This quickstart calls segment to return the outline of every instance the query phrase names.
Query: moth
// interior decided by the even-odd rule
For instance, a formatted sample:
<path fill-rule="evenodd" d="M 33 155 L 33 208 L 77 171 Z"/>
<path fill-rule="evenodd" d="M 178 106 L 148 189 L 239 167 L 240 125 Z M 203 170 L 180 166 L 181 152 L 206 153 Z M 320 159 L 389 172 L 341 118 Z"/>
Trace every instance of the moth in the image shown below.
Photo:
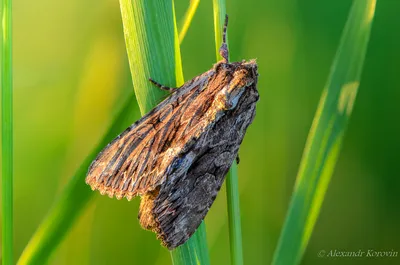
<path fill-rule="evenodd" d="M 255 60 L 229 63 L 228 58 L 228 51 L 226 40 L 228 18 L 226 15 L 223 33 L 223 41 L 219 51 L 223 59 L 214 65 L 212 69 L 194 78 L 178 88 L 168 88 L 150 79 L 156 86 L 171 92 L 169 96 L 152 110 L 118 136 L 100 152 L 89 168 L 86 180 L 93 190 L 99 190 L 101 194 L 120 199 L 124 197 L 130 200 L 136 196 L 141 196 L 141 201 L 138 217 L 142 227 L 155 232 L 164 246 L 171 250 L 186 242 L 196 230 L 201 223 L 215 199 L 223 183 L 225 176 L 237 155 L 239 147 L 244 137 L 246 130 L 254 119 L 256 106 L 259 96 L 257 89 L 258 72 Z"/>

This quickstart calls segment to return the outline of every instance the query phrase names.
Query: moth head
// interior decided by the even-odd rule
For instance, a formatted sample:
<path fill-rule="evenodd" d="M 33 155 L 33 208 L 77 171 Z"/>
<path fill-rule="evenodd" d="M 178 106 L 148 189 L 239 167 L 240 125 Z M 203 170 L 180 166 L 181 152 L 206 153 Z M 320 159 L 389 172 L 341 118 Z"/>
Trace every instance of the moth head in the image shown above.
<path fill-rule="evenodd" d="M 257 66 L 255 60 L 252 60 L 248 62 L 235 63 L 231 64 L 233 68 L 231 72 L 232 73 L 232 77 L 229 83 L 224 87 L 223 91 L 225 98 L 225 103 L 226 109 L 232 109 L 236 107 L 242 97 L 246 97 L 247 93 L 243 93 L 247 90 L 256 90 L 256 86 L 258 77 Z"/>
<path fill-rule="evenodd" d="M 242 63 L 243 67 L 245 67 L 248 71 L 248 72 L 255 81 L 256 84 L 258 77 L 258 67 L 255 59 L 253 59 L 248 62 L 243 61 Z"/>

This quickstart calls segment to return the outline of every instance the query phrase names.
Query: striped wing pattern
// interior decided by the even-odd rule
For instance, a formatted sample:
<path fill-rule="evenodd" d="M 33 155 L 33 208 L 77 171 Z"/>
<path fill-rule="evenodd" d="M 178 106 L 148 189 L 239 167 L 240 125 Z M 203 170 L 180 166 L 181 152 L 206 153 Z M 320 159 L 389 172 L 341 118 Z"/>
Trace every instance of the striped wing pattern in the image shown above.
<path fill-rule="evenodd" d="M 143 195 L 165 181 L 165 171 L 172 161 L 190 139 L 201 133 L 204 129 L 208 122 L 200 117 L 209 114 L 205 108 L 210 109 L 210 104 L 191 104 L 198 99 L 201 90 L 207 87 L 207 78 L 194 78 L 185 84 L 148 113 L 118 136 L 100 152 L 89 168 L 86 180 L 93 190 L 99 190 L 101 194 L 120 199 L 125 197 L 129 200 L 138 195 Z M 213 75 L 213 69 L 205 74 Z"/>

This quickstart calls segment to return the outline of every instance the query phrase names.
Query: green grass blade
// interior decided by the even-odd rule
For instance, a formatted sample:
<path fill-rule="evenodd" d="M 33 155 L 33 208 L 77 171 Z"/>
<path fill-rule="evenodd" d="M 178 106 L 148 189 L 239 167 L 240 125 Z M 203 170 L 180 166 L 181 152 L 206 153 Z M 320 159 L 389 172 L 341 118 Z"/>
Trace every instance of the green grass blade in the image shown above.
<path fill-rule="evenodd" d="M 193 18 L 197 10 L 200 0 L 191 0 L 188 8 L 182 20 L 179 24 L 178 26 L 179 30 L 179 42 L 182 43 L 184 39 L 189 28 Z"/>
<path fill-rule="evenodd" d="M 202 222 L 195 234 L 184 244 L 180 246 L 174 250 L 170 252 L 173 265 L 201 265 L 210 264 L 209 259 L 207 245 L 203 245 L 206 241 L 205 224 Z"/>
<path fill-rule="evenodd" d="M 240 208 L 239 195 L 238 174 L 236 162 L 234 162 L 231 167 L 226 181 L 227 197 L 227 201 L 229 225 L 230 249 L 231 263 L 234 265 L 242 265 L 243 263 L 242 237 L 241 230 L 241 223 Z M 226 5 L 224 0 L 213 0 L 214 18 L 215 41 L 216 45 L 216 55 L 217 61 L 221 60 L 222 58 L 219 53 L 219 49 L 221 45 L 222 39 L 222 32 L 225 19 L 226 9 Z M 227 43 L 228 41 L 228 35 L 227 37 Z"/>
<path fill-rule="evenodd" d="M 229 225 L 230 246 L 231 258 L 231 263 L 234 265 L 242 265 L 243 263 L 242 237 L 241 230 L 240 204 L 239 201 L 239 192 L 238 175 L 236 162 L 234 162 L 231 167 L 229 173 L 226 180 L 227 198 Z"/>
<path fill-rule="evenodd" d="M 79 217 L 95 193 L 85 183 L 86 174 L 90 164 L 101 150 L 107 144 L 129 125 L 134 112 L 136 103 L 132 97 L 123 108 L 120 113 L 114 121 L 110 128 L 99 144 L 85 160 L 70 181 L 67 186 L 46 217 L 35 232 L 30 241 L 24 250 L 17 264 L 25 265 L 28 264 L 45 264 L 49 257 L 54 251 Z"/>
<path fill-rule="evenodd" d="M 357 92 L 375 10 L 376 0 L 355 1 L 353 3 L 329 77 L 321 98 L 306 144 L 289 210 L 278 245 L 274 255 L 273 264 L 278 265 L 299 264 L 309 240 L 317 218 L 332 174 L 337 160 L 346 127 L 352 111 Z"/>
<path fill-rule="evenodd" d="M 224 0 L 213 0 L 213 8 L 214 28 L 215 37 L 216 51 L 216 55 L 217 61 L 219 61 L 223 59 L 219 53 L 219 49 L 221 45 L 222 41 L 222 35 L 223 27 L 225 19 L 226 11 L 226 1 Z M 228 32 L 226 36 L 227 43 L 228 45 L 228 34 L 229 36 Z"/>
<path fill-rule="evenodd" d="M 13 264 L 13 84 L 12 61 L 12 0 L 4 0 L 2 7 L 2 46 L 1 69 L 2 113 L 2 261 L 4 265 L 9 265 Z"/>
<path fill-rule="evenodd" d="M 152 85 L 147 79 L 150 77 L 164 85 L 172 87 L 182 85 L 183 83 L 183 78 L 179 44 L 175 16 L 173 1 L 137 0 L 133 1 L 129 0 L 121 0 L 120 3 L 124 28 L 125 38 L 129 62 L 136 95 L 142 114 L 144 114 L 154 107 L 161 99 L 164 94 L 160 89 Z M 184 264 L 209 264 L 208 249 L 205 234 L 205 227 L 203 223 L 192 237 L 185 244 L 170 252 L 173 264 L 177 265 Z"/>
<path fill-rule="evenodd" d="M 166 94 L 166 93 L 150 83 L 147 79 L 151 78 L 167 86 L 172 87 L 178 86 L 183 84 L 183 77 L 179 44 L 177 40 L 177 31 L 175 21 L 175 16 L 172 1 L 138 0 L 140 1 L 120 0 L 120 4 L 126 45 L 130 68 L 136 96 L 142 115 L 151 110 Z"/>

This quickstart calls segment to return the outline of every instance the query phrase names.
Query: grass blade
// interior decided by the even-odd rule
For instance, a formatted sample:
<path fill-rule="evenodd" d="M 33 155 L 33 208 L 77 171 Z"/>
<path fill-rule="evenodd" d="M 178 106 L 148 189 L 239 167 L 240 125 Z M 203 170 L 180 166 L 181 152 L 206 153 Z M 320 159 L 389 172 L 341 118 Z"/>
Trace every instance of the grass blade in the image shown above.
<path fill-rule="evenodd" d="M 207 245 L 203 243 L 206 242 L 205 224 L 202 222 L 195 234 L 184 244 L 180 246 L 176 249 L 170 252 L 173 265 L 200 265 L 210 264 L 208 254 Z"/>
<path fill-rule="evenodd" d="M 141 0 L 137 1 L 125 0 L 120 0 L 120 4 L 127 52 L 132 78 L 134 85 L 135 93 L 142 115 L 151 110 L 167 93 L 151 84 L 148 80 L 150 77 L 166 86 L 173 87 L 181 85 L 184 83 L 183 77 L 179 44 L 177 40 L 177 32 L 174 11 L 172 1 L 159 1 L 151 0 L 147 1 Z"/>
<path fill-rule="evenodd" d="M 179 42 L 182 43 L 184 39 L 189 28 L 193 18 L 197 10 L 200 0 L 191 0 L 188 8 L 182 20 L 179 24 L 178 26 L 179 30 Z"/>
<path fill-rule="evenodd" d="M 230 250 L 231 264 L 236 265 L 242 265 L 243 263 L 242 237 L 241 230 L 241 222 L 240 209 L 238 181 L 238 174 L 236 162 L 234 162 L 231 167 L 226 181 L 228 214 L 229 224 Z M 222 39 L 222 33 L 226 12 L 226 5 L 224 0 L 213 0 L 214 18 L 215 41 L 216 45 L 216 55 L 217 61 L 223 59 L 219 53 L 219 49 L 221 45 Z M 227 43 L 228 41 L 228 35 L 227 37 Z"/>
<path fill-rule="evenodd" d="M 12 61 L 12 0 L 4 0 L 2 7 L 2 49 L 1 66 L 2 110 L 2 261 L 4 265 L 9 265 L 13 264 L 13 84 Z"/>
<path fill-rule="evenodd" d="M 173 87 L 183 85 L 183 78 L 179 44 L 173 3 L 171 0 L 167 1 L 143 0 L 121 0 L 120 3 L 124 29 L 127 52 L 136 96 L 140 106 L 142 115 L 152 109 L 161 99 L 164 93 L 154 86 L 148 80 L 149 77 L 167 86 Z M 174 265 L 187 264 L 209 264 L 208 249 L 205 234 L 205 226 L 203 223 L 191 238 L 183 245 L 171 251 L 171 258 Z"/>
<path fill-rule="evenodd" d="M 309 240 L 323 201 L 339 153 L 345 130 L 353 108 L 357 92 L 375 10 L 376 0 L 366 0 L 364 1 L 354 1 L 352 6 L 326 86 L 324 90 L 308 137 L 287 217 L 274 256 L 273 265 L 299 264 Z"/>
<path fill-rule="evenodd" d="M 172 264 L 175 265 L 210 265 L 206 234 L 206 229 L 204 220 L 199 227 L 189 240 L 184 244 L 178 247 L 170 252 L 171 256 Z"/>
<path fill-rule="evenodd" d="M 216 51 L 216 55 L 217 61 L 219 61 L 223 59 L 219 53 L 219 49 L 221 45 L 222 41 L 222 35 L 223 27 L 225 19 L 226 11 L 226 1 L 224 0 L 213 0 L 213 8 L 214 28 L 215 37 Z M 226 39 L 228 45 L 228 38 L 229 34 L 227 32 Z"/>
<path fill-rule="evenodd" d="M 226 180 L 227 198 L 228 213 L 229 225 L 230 249 L 231 255 L 231 264 L 236 265 L 242 265 L 243 263 L 242 237 L 241 230 L 240 204 L 239 201 L 239 192 L 238 175 L 236 162 L 234 162 L 231 167 L 229 173 Z"/>

